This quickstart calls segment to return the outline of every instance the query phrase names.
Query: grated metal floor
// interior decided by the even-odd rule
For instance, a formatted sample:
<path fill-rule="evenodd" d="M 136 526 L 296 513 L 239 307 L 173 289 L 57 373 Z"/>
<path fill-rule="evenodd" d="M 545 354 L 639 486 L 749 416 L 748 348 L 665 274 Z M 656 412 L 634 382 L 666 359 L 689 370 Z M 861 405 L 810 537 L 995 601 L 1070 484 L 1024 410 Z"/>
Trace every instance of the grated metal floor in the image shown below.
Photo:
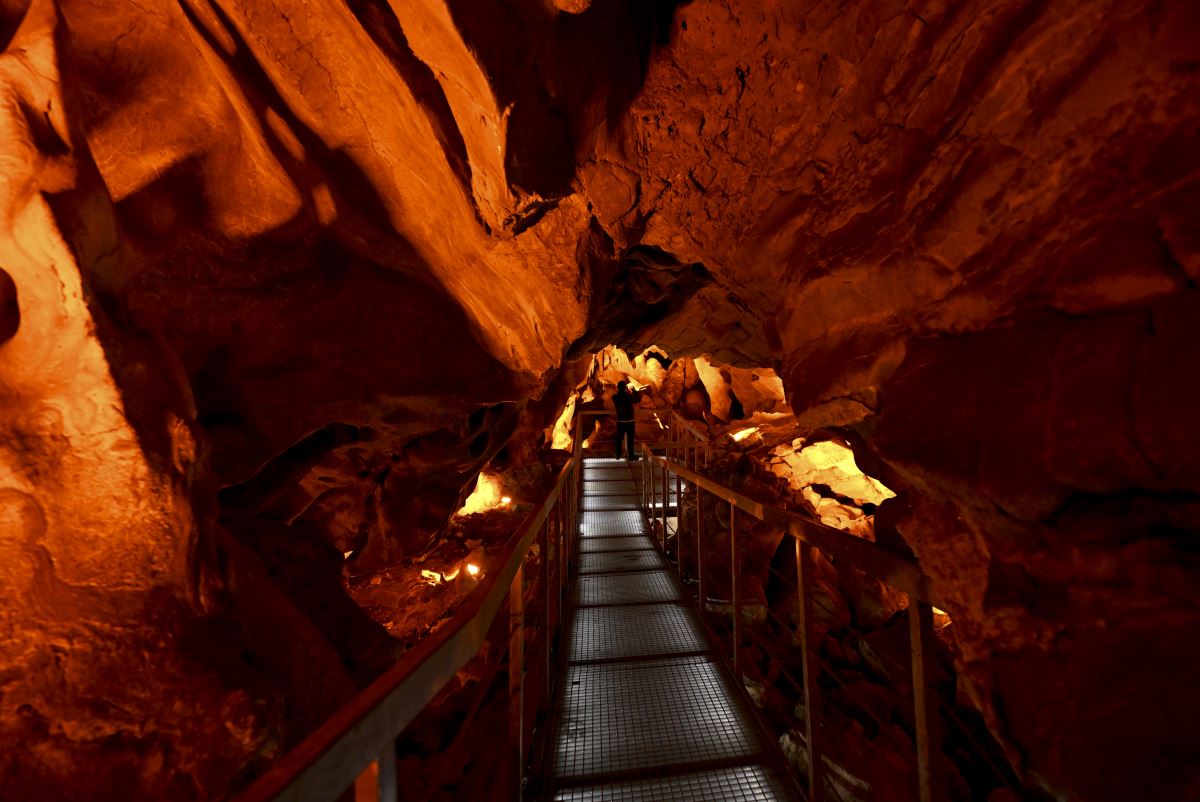
<path fill-rule="evenodd" d="M 724 678 L 709 657 L 685 657 L 625 663 L 569 666 L 559 711 L 562 728 L 554 767 L 559 777 L 582 777 L 670 765 L 755 756 L 762 750 L 756 732 L 739 712 Z"/>
<path fill-rule="evenodd" d="M 677 602 L 682 600 L 682 595 L 673 577 L 666 570 L 628 574 L 596 574 L 580 576 L 576 583 L 575 602 L 576 606 L 587 606 L 648 603 L 655 602 Z"/>
<path fill-rule="evenodd" d="M 567 646 L 568 663 L 558 695 L 548 749 L 548 799 L 567 801 L 664 802 L 668 800 L 793 800 L 789 787 L 769 763 L 767 742 L 729 677 L 714 659 L 702 625 L 683 601 L 681 588 L 646 529 L 633 474 L 640 466 L 626 467 L 613 459 L 586 459 L 578 577 L 575 582 Z"/>
<path fill-rule="evenodd" d="M 663 603 L 627 606 L 580 608 L 575 614 L 570 637 L 570 661 L 575 662 L 618 659 L 675 653 L 706 652 L 709 647 L 701 627 L 690 610 L 679 604 Z"/>
<path fill-rule="evenodd" d="M 632 480 L 625 481 L 615 480 L 606 480 L 592 481 L 584 481 L 584 496 L 601 495 L 631 495 L 637 493 L 637 487 Z"/>
<path fill-rule="evenodd" d="M 789 798 L 785 788 L 774 771 L 764 766 L 739 766 L 731 768 L 681 774 L 670 777 L 593 785 L 560 791 L 554 798 L 558 802 L 668 802 L 672 800 L 707 800 L 727 802 L 761 802 Z"/>
<path fill-rule="evenodd" d="M 618 535 L 623 536 L 635 534 L 645 534 L 647 530 L 645 521 L 640 511 L 636 510 L 627 511 L 586 511 L 581 514 L 580 534 L 581 538 L 600 537 Z"/>
<path fill-rule="evenodd" d="M 587 511 L 612 510 L 637 510 L 639 502 L 635 495 L 598 495 L 590 496 L 585 494 L 582 503 L 582 510 Z"/>
<path fill-rule="evenodd" d="M 627 467 L 612 465 L 612 466 L 591 468 L 592 467 L 585 467 L 585 474 L 584 481 L 629 481 L 632 475 Z"/>
<path fill-rule="evenodd" d="M 581 553 L 579 557 L 579 574 L 595 574 L 662 569 L 667 569 L 667 564 L 657 550 L 636 550 L 634 551 L 614 551 Z"/>
<path fill-rule="evenodd" d="M 646 535 L 624 536 L 590 537 L 580 540 L 580 552 L 585 553 L 635 550 L 640 549 L 655 549 L 655 543 Z"/>

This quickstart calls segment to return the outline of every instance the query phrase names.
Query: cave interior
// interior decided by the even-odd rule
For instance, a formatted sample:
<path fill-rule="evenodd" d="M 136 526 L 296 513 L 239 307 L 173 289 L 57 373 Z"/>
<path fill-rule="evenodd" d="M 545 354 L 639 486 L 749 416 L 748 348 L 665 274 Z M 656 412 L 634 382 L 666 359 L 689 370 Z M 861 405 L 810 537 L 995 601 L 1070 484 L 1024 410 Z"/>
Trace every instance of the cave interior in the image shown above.
<path fill-rule="evenodd" d="M 184 0 L 0 0 L 0 798 L 16 800 L 232 800 L 418 645 L 437 636 L 504 556 L 577 444 L 605 457 L 614 437 L 610 397 L 623 379 L 644 388 L 638 442 L 665 442 L 677 417 L 711 442 L 707 475 L 743 494 L 870 542 L 919 567 L 938 595 L 931 680 L 942 743 L 932 762 L 939 801 L 1200 802 L 1200 548 L 1200 4 L 1186 0 Z M 915 801 L 906 597 L 838 560 L 816 554 L 812 590 L 838 799 Z M 494 663 L 470 662 L 396 742 L 401 799 L 514 799 L 495 778 L 506 705 Z M 781 644 L 795 636 L 796 590 L 784 531 L 762 524 L 746 533 L 739 575 L 753 624 Z M 750 646 L 746 686 L 784 759 L 803 774 L 793 658 Z"/>

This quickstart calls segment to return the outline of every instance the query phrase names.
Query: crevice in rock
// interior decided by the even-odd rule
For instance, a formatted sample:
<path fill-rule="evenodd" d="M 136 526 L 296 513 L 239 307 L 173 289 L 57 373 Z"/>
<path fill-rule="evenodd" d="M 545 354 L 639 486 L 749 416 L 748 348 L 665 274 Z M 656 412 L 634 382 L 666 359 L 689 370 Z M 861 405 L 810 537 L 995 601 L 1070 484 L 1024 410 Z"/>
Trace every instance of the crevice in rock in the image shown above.
<path fill-rule="evenodd" d="M 577 159 L 582 157 L 599 124 L 615 130 L 644 83 L 654 49 L 667 42 L 678 0 L 623 0 L 613 3 L 594 3 L 580 14 L 559 13 L 538 4 L 507 0 L 482 6 L 463 0 L 449 2 L 455 24 L 487 73 L 502 106 L 512 106 L 507 147 L 508 181 L 528 193 L 551 199 L 569 194 Z"/>
<path fill-rule="evenodd" d="M 15 336 L 19 329 L 20 321 L 20 312 L 17 289 L 16 285 L 9 273 L 0 267 L 0 345 Z"/>
<path fill-rule="evenodd" d="M 250 479 L 225 487 L 219 494 L 222 505 L 256 511 L 270 507 L 278 494 L 291 488 L 294 483 L 331 451 L 356 442 L 373 439 L 370 430 L 362 431 L 359 427 L 349 424 L 336 422 L 327 424 L 298 442 L 270 460 Z"/>
<path fill-rule="evenodd" d="M 713 276 L 702 263 L 684 264 L 662 249 L 648 245 L 639 245 L 625 251 L 617 261 L 617 270 L 609 285 L 603 302 L 593 308 L 591 325 L 583 341 L 588 350 L 597 350 L 596 343 L 624 343 L 635 339 L 642 333 L 679 311 L 687 300 L 714 281 Z M 580 342 L 571 347 L 573 352 L 579 350 Z"/>
<path fill-rule="evenodd" d="M 1197 286 L 1196 280 L 1185 268 L 1177 256 L 1163 228 L 1160 224 L 1156 229 L 1159 243 L 1162 253 L 1162 261 L 1167 273 L 1180 282 L 1188 289 L 1195 290 Z"/>

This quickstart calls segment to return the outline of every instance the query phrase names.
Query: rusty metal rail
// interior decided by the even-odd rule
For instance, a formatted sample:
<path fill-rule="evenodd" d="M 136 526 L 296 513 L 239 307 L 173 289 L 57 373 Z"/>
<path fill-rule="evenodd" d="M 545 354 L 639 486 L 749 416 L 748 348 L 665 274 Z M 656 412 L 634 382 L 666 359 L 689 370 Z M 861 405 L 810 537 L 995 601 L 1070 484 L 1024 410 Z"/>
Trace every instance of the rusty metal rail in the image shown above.
<path fill-rule="evenodd" d="M 698 472 L 702 458 L 706 467 L 712 447 L 705 433 L 675 413 L 665 456 L 655 455 L 648 444 L 643 443 L 643 505 L 650 520 L 657 520 L 665 552 L 668 532 L 667 513 L 671 505 L 676 509 L 675 545 L 677 569 L 682 576 L 685 564 L 685 539 L 682 531 L 684 482 L 689 483 L 695 508 L 695 525 L 688 551 L 694 549 L 698 601 L 702 610 L 708 597 L 704 563 L 703 503 L 710 497 L 713 503 L 729 505 L 731 641 L 728 658 L 735 676 L 742 679 L 741 653 L 743 600 L 739 591 L 739 551 L 737 517 L 739 512 L 781 528 L 795 543 L 798 638 L 802 660 L 802 688 L 809 759 L 808 793 L 810 802 L 826 800 L 823 735 L 818 702 L 820 662 L 815 646 L 813 548 L 907 594 L 908 602 L 915 727 L 917 798 L 922 802 L 932 801 L 931 756 L 937 748 L 933 743 L 935 730 L 930 725 L 936 704 L 929 687 L 928 659 L 933 643 L 932 608 L 941 604 L 930 582 L 916 564 L 891 553 L 873 543 L 785 510 L 766 505 Z M 671 474 L 675 480 L 674 502 L 668 486 Z"/>
<path fill-rule="evenodd" d="M 395 740 L 449 681 L 479 652 L 503 607 L 508 606 L 510 621 L 508 649 L 511 738 L 515 746 L 517 765 L 513 768 L 519 795 L 528 759 L 525 684 L 525 561 L 536 543 L 540 546 L 540 579 L 546 594 L 537 626 L 544 638 L 545 690 L 537 710 L 545 710 L 550 700 L 552 633 L 560 632 L 570 553 L 575 547 L 579 510 L 577 487 L 581 458 L 577 447 L 573 459 L 564 466 L 546 500 L 523 523 L 517 543 L 502 566 L 491 568 L 447 624 L 408 653 L 235 798 L 239 802 L 331 802 L 353 787 L 357 802 L 393 802 L 398 799 Z"/>

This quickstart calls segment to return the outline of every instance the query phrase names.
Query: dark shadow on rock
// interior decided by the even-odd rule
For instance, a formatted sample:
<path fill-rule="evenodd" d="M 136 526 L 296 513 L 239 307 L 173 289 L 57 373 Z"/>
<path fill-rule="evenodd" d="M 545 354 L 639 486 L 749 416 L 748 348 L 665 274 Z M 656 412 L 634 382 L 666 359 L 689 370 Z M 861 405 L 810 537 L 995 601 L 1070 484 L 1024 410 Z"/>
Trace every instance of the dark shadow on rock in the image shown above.
<path fill-rule="evenodd" d="M 7 48 L 23 21 L 30 5 L 30 0 L 16 0 L 16 3 L 8 2 L 0 3 L 0 54 Z"/>
<path fill-rule="evenodd" d="M 664 320 L 682 308 L 686 301 L 713 281 L 712 275 L 702 263 L 684 264 L 667 252 L 652 246 L 637 246 L 628 250 L 617 263 L 616 273 L 608 284 L 603 302 L 592 307 L 593 317 L 586 336 L 572 345 L 571 354 L 598 350 L 608 344 L 620 345 L 636 338 L 639 332 Z"/>
<path fill-rule="evenodd" d="M 394 12 L 385 0 L 347 0 L 347 6 L 376 45 L 390 60 L 426 114 L 451 168 L 467 196 L 472 197 L 471 173 L 465 144 L 445 94 L 433 71 L 414 54 Z"/>
<path fill-rule="evenodd" d="M 510 184 L 546 197 L 569 195 L 577 154 L 599 126 L 615 127 L 643 85 L 655 47 L 667 43 L 678 0 L 621 0 L 617 2 L 595 2 L 582 14 L 557 13 L 546 4 L 529 0 L 507 0 L 484 4 L 463 0 L 454 0 L 450 4 L 455 23 L 487 74 L 502 108 L 512 105 L 506 164 Z"/>
<path fill-rule="evenodd" d="M 333 226 L 346 246 L 375 261 L 428 278 L 430 273 L 423 259 L 409 241 L 393 229 L 386 203 L 376 190 L 372 180 L 345 151 L 328 147 L 321 138 L 293 112 L 268 73 L 228 15 L 214 2 L 207 3 L 222 25 L 222 32 L 236 43 L 230 54 L 184 0 L 179 0 L 180 8 L 201 38 L 227 66 L 257 118 L 259 130 L 276 158 L 300 191 L 305 206 L 299 217 L 313 226 L 318 219 L 313 200 L 314 191 L 324 183 L 332 194 L 338 217 Z M 273 130 L 268 120 L 269 112 L 278 115 L 303 147 L 304 159 L 295 158 Z"/>
<path fill-rule="evenodd" d="M 20 311 L 18 301 L 16 284 L 8 273 L 0 267 L 0 345 L 13 337 L 19 329 L 20 319 Z"/>

